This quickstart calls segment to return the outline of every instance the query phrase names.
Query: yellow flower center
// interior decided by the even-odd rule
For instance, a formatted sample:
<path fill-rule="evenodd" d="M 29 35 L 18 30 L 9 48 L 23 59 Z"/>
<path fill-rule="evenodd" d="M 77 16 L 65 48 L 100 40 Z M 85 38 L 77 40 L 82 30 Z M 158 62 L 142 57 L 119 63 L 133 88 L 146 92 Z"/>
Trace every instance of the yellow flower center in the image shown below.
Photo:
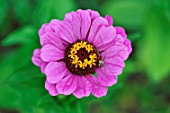
<path fill-rule="evenodd" d="M 84 54 L 91 53 L 89 52 L 93 51 L 93 46 L 84 41 L 80 41 L 80 42 L 75 43 L 70 50 L 70 54 L 67 56 L 70 57 L 72 60 L 72 64 L 75 65 L 75 68 L 79 68 L 77 67 L 84 69 L 88 66 L 90 66 L 90 68 L 93 66 L 97 65 L 96 64 L 95 62 L 97 61 L 97 57 L 96 53 L 94 53 L 90 54 L 88 58 L 84 58 L 86 59 L 80 58 L 81 56 L 82 57 L 86 56 Z M 88 52 L 86 53 L 85 52 L 79 53 L 82 55 L 79 57 L 77 54 L 79 50 L 82 50 L 80 49 L 84 49 Z"/>
<path fill-rule="evenodd" d="M 96 68 L 98 68 L 99 60 L 102 58 L 100 58 L 98 50 L 91 44 L 85 41 L 78 40 L 78 41 L 72 44 L 66 48 L 64 61 L 65 61 L 67 67 L 70 71 L 72 73 L 76 75 L 84 75 L 91 74 L 95 73 Z"/>

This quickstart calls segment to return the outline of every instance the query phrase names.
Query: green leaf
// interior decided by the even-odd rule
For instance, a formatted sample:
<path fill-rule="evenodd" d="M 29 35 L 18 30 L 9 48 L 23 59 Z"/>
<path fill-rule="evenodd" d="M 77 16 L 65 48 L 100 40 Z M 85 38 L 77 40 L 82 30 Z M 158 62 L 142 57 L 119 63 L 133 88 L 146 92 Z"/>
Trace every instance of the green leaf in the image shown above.
<path fill-rule="evenodd" d="M 105 3 L 101 9 L 101 12 L 104 14 L 108 14 L 112 16 L 114 20 L 114 24 L 128 28 L 129 30 L 133 30 L 136 29 L 134 30 L 141 28 L 142 25 L 143 27 L 143 21 L 145 17 L 145 15 L 147 12 L 148 8 L 150 4 L 144 0 L 145 1 L 139 0 L 119 0 L 117 1 L 110 1 Z"/>
<path fill-rule="evenodd" d="M 35 10 L 33 14 L 33 24 L 39 28 L 42 24 L 47 23 L 52 19 L 56 18 L 57 19 L 63 19 L 65 14 L 75 9 L 75 5 L 73 1 L 67 0 L 47 0 L 49 1 L 45 0 L 39 0 Z"/>
<path fill-rule="evenodd" d="M 56 112 L 58 113 L 62 112 L 60 107 L 57 102 L 53 97 L 48 94 L 47 94 L 43 96 L 37 101 L 37 103 L 35 107 L 34 113 L 48 113 L 46 112 L 51 113 L 56 113 Z"/>
<path fill-rule="evenodd" d="M 30 21 L 30 20 L 32 16 L 32 13 L 34 9 L 34 7 L 33 7 L 35 3 L 35 1 L 26 0 L 22 0 L 22 2 L 19 0 L 15 0 L 10 3 L 13 5 L 13 6 L 15 18 L 17 18 L 18 22 L 22 24 L 32 23 Z"/>
<path fill-rule="evenodd" d="M 4 22 L 7 15 L 6 15 L 8 8 L 8 4 L 6 0 L 0 0 L 0 25 L 2 25 L 3 21 Z M 2 26 L 0 26 L 0 27 L 1 27 Z"/>
<path fill-rule="evenodd" d="M 2 41 L 2 45 L 7 46 L 17 44 L 31 44 L 31 43 L 36 36 L 37 32 L 37 31 L 34 27 L 30 26 L 27 26 L 20 28 L 13 32 Z"/>
<path fill-rule="evenodd" d="M 133 33 L 128 35 L 128 40 L 129 38 L 132 42 L 136 42 L 135 41 L 141 38 L 141 34 L 139 33 Z"/>
<path fill-rule="evenodd" d="M 8 55 L 8 56 L 1 61 L 0 66 L 1 67 L 0 70 L 1 74 L 0 75 L 1 76 L 0 83 L 5 83 L 3 82 L 8 81 L 9 81 L 10 79 L 11 83 L 15 83 L 15 84 L 19 82 L 19 83 L 23 81 L 29 80 L 31 78 L 29 77 L 34 77 L 34 76 L 36 77 L 40 75 L 41 76 L 39 67 L 34 66 L 32 62 L 31 63 L 31 58 L 33 53 L 33 49 L 35 49 L 35 47 L 33 43 L 32 45 L 34 46 L 29 46 L 29 49 L 27 46 L 22 48 L 18 50 L 16 50 L 16 52 L 9 54 Z M 18 79 L 18 77 L 21 78 L 23 79 Z M 25 76 L 25 75 L 29 75 L 30 76 Z"/>
<path fill-rule="evenodd" d="M 28 81 L 24 83 L 18 84 L 17 85 L 11 84 L 7 82 L 5 84 L 1 85 L 0 90 L 0 107 L 16 108 L 17 109 L 20 111 L 24 111 L 24 113 L 26 112 L 31 113 L 35 113 L 33 112 L 36 105 L 40 98 L 47 94 L 47 91 L 45 91 L 44 84 L 44 79 L 34 79 L 29 81 Z M 28 76 L 30 75 L 25 75 Z M 20 79 L 19 77 L 18 79 Z"/>
<path fill-rule="evenodd" d="M 151 11 L 148 16 L 147 23 L 145 29 L 145 33 L 143 38 L 140 43 L 138 53 L 139 63 L 141 66 L 142 64 L 145 71 L 146 71 L 150 79 L 154 82 L 158 82 L 167 77 L 170 71 L 170 62 L 169 58 L 170 54 L 170 48 L 169 44 L 170 40 L 170 33 L 169 31 L 170 23 L 166 17 L 162 12 L 161 10 L 155 10 L 155 6 Z M 152 15 L 151 13 L 152 11 Z"/>
<path fill-rule="evenodd" d="M 8 63 L 4 64 L 6 63 L 1 63 L 0 66 L 1 66 L 0 70 L 1 74 L 0 72 L 1 79 L 0 80 L 0 85 L 6 81 L 14 70 L 13 65 L 12 67 L 11 63 Z"/>
<path fill-rule="evenodd" d="M 170 23 L 170 1 L 168 0 L 162 0 L 164 1 L 160 0 L 155 0 L 157 1 L 153 1 L 154 6 L 155 4 L 155 9 L 159 11 L 161 11 L 161 12 L 168 20 Z"/>
<path fill-rule="evenodd" d="M 0 72 L 1 79 L 0 80 L 0 84 L 4 83 L 10 76 L 15 70 L 15 67 L 17 67 L 16 64 L 13 64 L 13 61 L 15 61 L 15 58 L 14 57 L 18 54 L 15 52 L 10 52 L 12 53 L 8 53 L 4 58 L 0 59 L 0 68 L 1 66 L 0 70 L 1 74 Z"/>
<path fill-rule="evenodd" d="M 34 69 L 35 67 L 31 61 L 31 56 L 32 58 L 33 51 L 37 46 L 36 39 L 38 39 L 38 38 L 35 34 L 35 30 L 30 27 L 26 26 L 28 27 L 23 27 L 23 29 L 19 29 L 14 32 L 5 39 L 4 38 L 3 44 L 6 45 L 19 44 L 23 44 L 21 47 L 14 50 L 10 53 L 7 53 L 7 56 L 2 59 L 4 60 L 0 60 L 0 67 L 1 76 L 0 83 L 4 83 L 6 81 L 14 79 L 13 83 L 14 82 L 15 83 L 19 82 L 21 79 L 20 80 L 19 78 L 17 82 L 17 78 L 18 76 L 22 77 L 19 75 L 24 75 L 24 73 L 30 74 L 32 75 L 37 72 L 41 72 L 39 71 L 41 70 L 37 71 Z M 16 78 L 14 78 L 12 77 L 15 76 Z M 39 67 L 35 68 L 38 69 L 38 68 Z M 22 79 L 22 80 L 26 80 L 24 79 Z M 30 77 L 29 75 L 28 77 Z"/>
<path fill-rule="evenodd" d="M 0 101 L 1 99 L 0 103 L 0 107 L 16 108 L 19 108 L 20 104 L 21 106 L 20 100 L 20 96 L 21 96 L 19 92 L 15 90 L 8 85 L 1 85 L 0 88 Z"/>
<path fill-rule="evenodd" d="M 40 68 L 39 67 L 35 68 L 36 67 L 27 63 L 27 65 L 22 67 L 23 68 L 20 68 L 16 70 L 14 71 L 16 72 L 11 73 L 10 76 L 7 81 L 8 81 L 9 84 L 13 85 L 22 84 L 32 80 L 36 78 L 39 79 L 43 79 L 41 78 L 46 76 L 44 75 L 40 72 Z M 21 79 L 18 79 L 19 78 Z"/>
<path fill-rule="evenodd" d="M 0 31 L 0 36 L 2 36 L 6 34 L 10 28 L 11 27 L 10 24 L 11 24 L 10 21 L 10 17 L 7 15 L 9 10 L 9 5 L 7 0 L 0 0 L 0 29 L 1 33 Z"/>

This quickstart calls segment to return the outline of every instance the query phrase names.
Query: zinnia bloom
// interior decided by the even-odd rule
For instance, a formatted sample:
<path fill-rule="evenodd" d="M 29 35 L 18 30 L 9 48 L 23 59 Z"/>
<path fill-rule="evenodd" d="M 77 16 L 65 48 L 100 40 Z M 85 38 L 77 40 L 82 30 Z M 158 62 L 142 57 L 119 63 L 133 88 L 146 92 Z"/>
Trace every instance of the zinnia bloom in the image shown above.
<path fill-rule="evenodd" d="M 108 15 L 104 18 L 100 16 L 98 12 L 91 10 L 82 10 L 80 9 L 75 12 L 71 12 L 65 15 L 64 21 L 54 19 L 49 22 L 51 23 L 43 24 L 38 33 L 40 38 L 40 42 L 42 47 L 41 49 L 36 49 L 33 54 L 32 60 L 35 65 L 40 67 L 42 72 L 46 75 L 45 87 L 48 91 L 50 95 L 55 96 L 61 94 L 68 95 L 72 94 L 78 98 L 88 96 L 92 93 L 96 97 L 101 97 L 107 95 L 108 86 L 111 86 L 117 82 L 117 76 L 121 74 L 123 69 L 125 65 L 124 62 L 128 57 L 132 50 L 131 43 L 128 39 L 124 29 L 120 27 L 116 27 L 112 26 L 113 22 L 112 17 Z"/>

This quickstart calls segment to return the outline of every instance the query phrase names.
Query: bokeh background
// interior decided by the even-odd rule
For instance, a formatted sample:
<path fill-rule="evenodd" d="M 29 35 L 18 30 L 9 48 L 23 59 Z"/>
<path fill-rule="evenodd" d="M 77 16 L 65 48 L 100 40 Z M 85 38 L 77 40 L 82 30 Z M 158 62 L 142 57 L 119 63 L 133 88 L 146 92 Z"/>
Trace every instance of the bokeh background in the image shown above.
<path fill-rule="evenodd" d="M 170 0 L 0 0 L 0 113 L 170 113 Z M 37 32 L 43 23 L 48 23 L 51 19 L 55 18 L 63 20 L 65 13 L 79 9 L 91 9 L 99 11 L 102 16 L 109 14 L 114 18 L 114 26 L 120 26 L 124 27 L 128 35 L 128 38 L 132 41 L 133 51 L 126 63 L 123 73 L 119 76 L 117 84 L 109 88 L 107 96 L 100 98 L 96 98 L 91 95 L 91 96 L 81 99 L 76 99 L 73 95 L 67 96 L 62 95 L 52 98 L 44 88 L 45 75 L 41 74 L 40 69 L 31 63 L 31 57 L 34 49 L 40 47 L 39 38 Z"/>

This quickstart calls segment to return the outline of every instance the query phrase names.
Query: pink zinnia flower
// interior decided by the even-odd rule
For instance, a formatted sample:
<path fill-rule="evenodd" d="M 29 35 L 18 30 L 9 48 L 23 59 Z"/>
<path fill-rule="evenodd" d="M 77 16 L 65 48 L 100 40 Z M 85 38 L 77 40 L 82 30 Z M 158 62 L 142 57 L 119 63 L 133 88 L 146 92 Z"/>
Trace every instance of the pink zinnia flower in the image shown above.
<path fill-rule="evenodd" d="M 48 91 L 50 95 L 55 96 L 61 94 L 68 95 L 72 94 L 78 98 L 88 96 L 92 93 L 96 97 L 101 97 L 107 95 L 108 86 L 111 86 L 117 82 L 117 76 L 122 73 L 122 70 L 125 66 L 124 62 L 128 57 L 132 50 L 131 43 L 128 39 L 124 29 L 120 27 L 116 27 L 112 26 L 113 22 L 113 18 L 108 15 L 104 18 L 100 16 L 98 12 L 90 10 L 82 10 L 80 9 L 75 12 L 71 12 L 65 15 L 64 21 L 62 21 L 55 19 L 51 20 L 50 23 L 45 24 L 40 28 L 39 32 L 40 41 L 42 48 L 40 49 L 36 49 L 33 54 L 32 60 L 35 65 L 40 67 L 42 72 L 46 75 L 45 87 Z M 92 75 L 96 72 L 97 76 Z"/>

